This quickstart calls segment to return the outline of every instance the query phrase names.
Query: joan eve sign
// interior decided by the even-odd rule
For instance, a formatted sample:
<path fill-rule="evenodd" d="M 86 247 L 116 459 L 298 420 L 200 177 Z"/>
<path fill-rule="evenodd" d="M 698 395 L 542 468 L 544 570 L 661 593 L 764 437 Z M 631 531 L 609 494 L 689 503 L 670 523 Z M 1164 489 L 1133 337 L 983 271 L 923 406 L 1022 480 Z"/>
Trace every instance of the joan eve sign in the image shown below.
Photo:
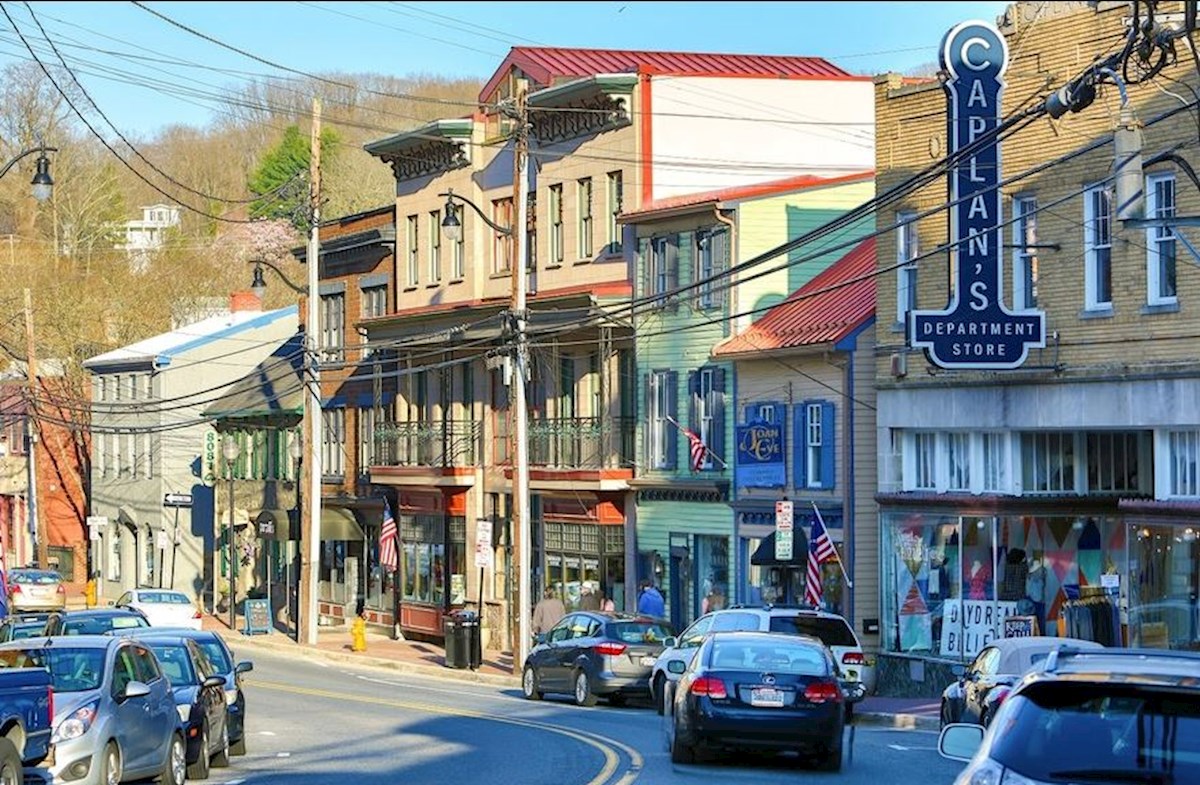
<path fill-rule="evenodd" d="M 736 427 L 737 450 L 736 457 L 736 486 L 743 488 L 751 487 L 770 488 L 784 487 L 786 479 L 786 468 L 784 455 L 785 445 L 784 429 L 781 425 L 757 421 Z"/>
<path fill-rule="evenodd" d="M 1002 35 L 990 24 L 976 21 L 960 23 L 946 34 L 941 47 L 941 67 L 950 76 L 944 83 L 947 99 L 949 155 L 967 151 L 949 170 L 949 211 L 951 258 L 955 266 L 955 285 L 946 310 L 911 312 L 910 345 L 924 349 L 931 363 L 946 369 L 1012 369 L 1024 364 L 1029 349 L 1045 347 L 1045 314 L 1035 310 L 1011 311 L 1004 305 L 1002 291 L 1003 228 L 1000 189 L 1000 146 L 994 135 L 1001 123 L 1002 77 L 1008 62 L 1007 45 Z"/>

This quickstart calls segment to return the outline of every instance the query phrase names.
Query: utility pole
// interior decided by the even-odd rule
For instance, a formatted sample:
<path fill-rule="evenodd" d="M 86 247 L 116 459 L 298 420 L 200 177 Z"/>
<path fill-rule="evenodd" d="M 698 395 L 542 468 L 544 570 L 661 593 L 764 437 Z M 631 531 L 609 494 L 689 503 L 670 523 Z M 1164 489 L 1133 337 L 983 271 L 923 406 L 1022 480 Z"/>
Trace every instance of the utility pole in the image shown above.
<path fill-rule="evenodd" d="M 305 342 L 308 370 L 303 425 L 303 443 L 308 451 L 308 459 L 302 462 L 302 483 L 307 493 L 306 518 L 302 525 L 299 585 L 299 609 L 298 638 L 307 645 L 317 644 L 318 614 L 318 584 L 316 572 L 320 556 L 320 538 L 322 475 L 321 451 L 323 442 L 319 361 L 320 326 L 319 322 L 320 210 L 320 157 L 321 111 L 320 99 L 314 97 L 312 105 L 310 172 L 310 205 L 311 225 L 306 257 L 308 282 L 306 296 Z"/>
<path fill-rule="evenodd" d="M 512 227 L 516 252 L 513 262 L 511 326 L 514 336 L 514 362 L 512 389 L 512 405 L 515 422 L 511 455 L 513 470 L 513 525 L 518 544 L 517 631 L 517 644 L 514 648 L 513 671 L 521 673 L 530 650 L 532 601 L 531 592 L 532 551 L 528 475 L 528 457 L 526 385 L 528 381 L 528 347 L 526 341 L 526 303 L 528 240 L 528 125 L 526 85 L 522 82 L 515 95 L 514 181 L 514 218 Z"/>
<path fill-rule="evenodd" d="M 27 349 L 27 407 L 26 416 L 28 449 L 27 454 L 28 477 L 27 504 L 30 529 L 36 539 L 36 559 L 39 567 L 46 568 L 49 564 L 47 535 L 41 510 L 37 500 L 37 475 L 36 446 L 38 442 L 37 419 L 38 375 L 33 323 L 31 290 L 24 288 L 24 309 Z"/>

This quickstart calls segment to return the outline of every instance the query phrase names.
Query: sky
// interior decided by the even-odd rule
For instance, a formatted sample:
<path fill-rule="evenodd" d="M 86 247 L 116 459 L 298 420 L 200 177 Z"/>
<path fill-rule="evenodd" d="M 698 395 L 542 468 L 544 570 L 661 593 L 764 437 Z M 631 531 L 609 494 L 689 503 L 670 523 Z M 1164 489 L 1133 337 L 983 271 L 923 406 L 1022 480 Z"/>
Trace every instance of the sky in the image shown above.
<path fill-rule="evenodd" d="M 854 73 L 904 72 L 936 62 L 939 39 L 953 24 L 970 19 L 996 20 L 1008 2 L 621 2 L 490 2 L 471 0 L 456 2 L 160 2 L 35 2 L 2 4 L 11 19 L 0 14 L 0 66 L 32 59 L 18 31 L 44 63 L 57 65 L 60 54 L 104 116 L 125 135 L 146 139 L 172 123 L 203 127 L 218 117 L 224 105 L 219 95 L 249 78 L 289 74 L 253 58 L 308 73 L 430 74 L 486 80 L 512 46 L 531 45 L 821 56 Z M 150 12 L 147 7 L 194 31 L 190 33 Z M 232 52 L 206 37 L 243 51 Z"/>

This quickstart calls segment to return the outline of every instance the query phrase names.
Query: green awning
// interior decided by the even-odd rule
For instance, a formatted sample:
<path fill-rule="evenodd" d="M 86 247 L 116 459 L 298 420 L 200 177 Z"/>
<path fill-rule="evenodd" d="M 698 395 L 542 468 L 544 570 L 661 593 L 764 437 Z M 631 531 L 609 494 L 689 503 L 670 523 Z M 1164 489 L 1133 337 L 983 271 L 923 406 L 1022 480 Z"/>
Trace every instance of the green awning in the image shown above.
<path fill-rule="evenodd" d="M 344 508 L 323 506 L 321 512 L 321 530 L 320 537 L 321 541 L 361 541 L 365 539 L 364 531 L 354 515 L 350 510 Z"/>
<path fill-rule="evenodd" d="M 299 339 L 293 338 L 233 385 L 226 392 L 204 411 L 205 418 L 228 423 L 252 423 L 277 427 L 293 427 L 302 420 L 304 403 L 303 370 L 303 349 Z"/>
<path fill-rule="evenodd" d="M 307 521 L 297 523 L 295 510 L 267 508 L 259 511 L 254 519 L 259 535 L 263 539 L 279 541 L 301 540 L 300 532 Z M 323 506 L 321 512 L 320 541 L 352 541 L 359 542 L 365 539 L 364 530 L 351 510 L 340 507 Z"/>
<path fill-rule="evenodd" d="M 260 539 L 282 542 L 300 539 L 295 510 L 275 509 L 262 509 L 254 519 Z"/>

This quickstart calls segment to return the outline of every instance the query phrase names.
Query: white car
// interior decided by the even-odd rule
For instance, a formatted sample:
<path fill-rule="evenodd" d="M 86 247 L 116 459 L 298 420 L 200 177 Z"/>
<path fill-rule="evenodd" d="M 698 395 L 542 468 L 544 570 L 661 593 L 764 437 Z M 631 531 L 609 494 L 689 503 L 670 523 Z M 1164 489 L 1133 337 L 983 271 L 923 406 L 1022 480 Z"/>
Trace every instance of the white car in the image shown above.
<path fill-rule="evenodd" d="M 700 645 L 711 632 L 752 631 L 787 633 L 810 636 L 821 640 L 831 652 L 846 681 L 863 683 L 867 667 L 863 650 L 851 626 L 839 615 L 807 606 L 768 605 L 762 606 L 734 605 L 728 608 L 708 613 L 695 621 L 676 638 L 666 638 L 664 651 L 659 654 L 651 673 L 651 692 L 658 712 L 662 714 L 664 689 L 666 683 L 678 681 Z"/>
<path fill-rule="evenodd" d="M 133 609 L 142 613 L 152 627 L 168 627 L 200 630 L 202 622 L 202 614 L 193 601 L 184 592 L 169 590 L 144 588 L 127 591 L 115 602 L 115 607 Z"/>

